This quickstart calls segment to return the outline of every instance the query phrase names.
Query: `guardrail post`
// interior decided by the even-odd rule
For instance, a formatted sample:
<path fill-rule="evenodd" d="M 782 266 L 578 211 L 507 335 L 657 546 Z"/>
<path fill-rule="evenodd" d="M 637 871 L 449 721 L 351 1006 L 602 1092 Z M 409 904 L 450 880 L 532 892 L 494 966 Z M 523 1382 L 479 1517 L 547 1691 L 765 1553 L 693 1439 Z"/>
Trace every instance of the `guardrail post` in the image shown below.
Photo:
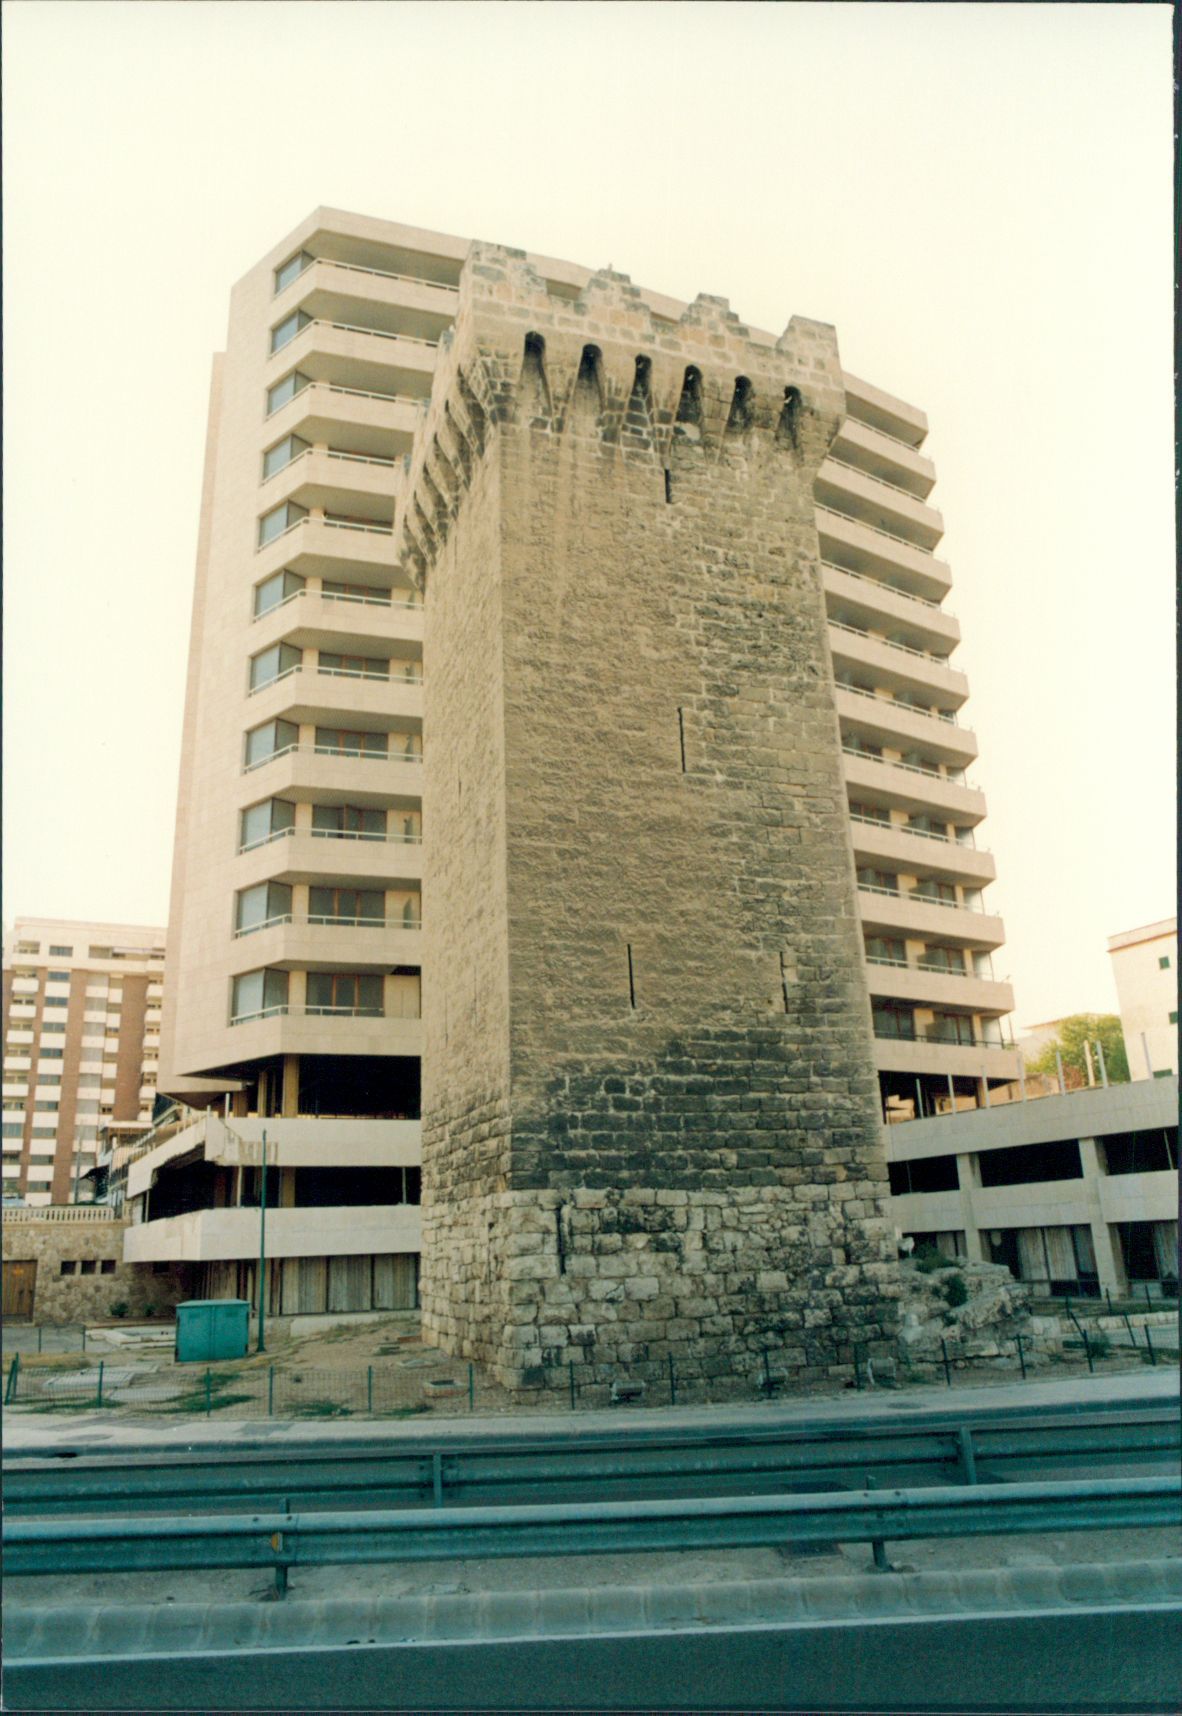
<path fill-rule="evenodd" d="M 1094 1365 L 1090 1342 L 1087 1331 L 1081 1327 L 1081 1332 L 1086 1360 L 1090 1374 L 1094 1373 Z"/>
<path fill-rule="evenodd" d="M 367 1414 L 373 1416 L 373 1367 L 371 1365 L 367 1367 Z"/>
<path fill-rule="evenodd" d="M 211 1374 L 209 1369 L 207 1368 L 204 1381 L 205 1401 L 205 1409 L 208 1417 L 211 1411 Z"/>
<path fill-rule="evenodd" d="M 104 1370 L 104 1361 L 100 1359 L 97 1383 L 97 1397 L 96 1404 L 101 1407 L 102 1405 Z"/>
<path fill-rule="evenodd" d="M 952 1387 L 951 1371 L 945 1338 L 941 1336 L 941 1344 L 943 1363 L 946 1379 L 946 1383 L 948 1387 Z"/>
<path fill-rule="evenodd" d="M 267 1416 L 271 1417 L 273 1413 L 274 1374 L 274 1365 L 272 1364 L 268 1369 L 267 1408 Z"/>
<path fill-rule="evenodd" d="M 1026 1366 L 1023 1348 L 1023 1338 L 1021 1333 L 1017 1333 L 1015 1337 L 1020 1368 L 1022 1380 L 1026 1380 Z"/>
<path fill-rule="evenodd" d="M 977 1482 L 977 1475 L 975 1461 L 975 1454 L 971 1428 L 967 1426 L 962 1426 L 959 1431 L 960 1461 L 966 1484 L 974 1486 Z"/>
<path fill-rule="evenodd" d="M 437 1508 L 443 1507 L 442 1461 L 441 1453 L 437 1451 L 432 1456 L 433 1505 Z"/>
<path fill-rule="evenodd" d="M 43 1326 L 39 1324 L 37 1329 L 38 1341 L 38 1354 L 41 1354 L 43 1349 Z"/>
<path fill-rule="evenodd" d="M 84 1354 L 86 1351 L 86 1344 L 87 1330 L 85 1325 L 83 1325 L 81 1331 L 81 1350 Z"/>
<path fill-rule="evenodd" d="M 671 1405 L 676 1405 L 676 1389 L 674 1359 L 671 1351 L 668 1355 L 669 1386 L 670 1388 L 670 1401 Z"/>
<path fill-rule="evenodd" d="M 570 1406 L 572 1411 L 576 1409 L 576 1386 L 573 1361 L 568 1361 Z"/>
<path fill-rule="evenodd" d="M 469 1408 L 470 1412 L 474 1411 L 475 1403 L 475 1385 L 474 1366 L 473 1362 L 469 1362 L 468 1369 L 468 1386 Z"/>
<path fill-rule="evenodd" d="M 276 1563 L 274 1570 L 274 1589 L 277 1598 L 282 1598 L 287 1594 L 289 1567 L 286 1561 Z M 271 1537 L 271 1547 L 278 1555 L 284 1551 L 284 1533 L 278 1532 Z M 283 1497 L 282 1502 L 282 1510 L 285 1516 L 290 1515 L 290 1497 Z"/>
<path fill-rule="evenodd" d="M 871 1541 L 873 1564 L 876 1571 L 889 1572 L 894 1571 L 887 1556 L 885 1540 L 876 1538 Z M 876 1487 L 876 1480 L 872 1474 L 866 1473 L 865 1484 L 867 1492 L 873 1491 Z"/>
<path fill-rule="evenodd" d="M 1150 1328 L 1147 1323 L 1144 1327 L 1146 1339 L 1146 1345 L 1151 1366 L 1156 1366 L 1156 1355 L 1152 1341 Z"/>
<path fill-rule="evenodd" d="M 8 1404 L 14 1400 L 20 1372 L 20 1355 L 18 1351 L 13 1357 L 10 1367 L 5 1390 L 4 1403 Z"/>

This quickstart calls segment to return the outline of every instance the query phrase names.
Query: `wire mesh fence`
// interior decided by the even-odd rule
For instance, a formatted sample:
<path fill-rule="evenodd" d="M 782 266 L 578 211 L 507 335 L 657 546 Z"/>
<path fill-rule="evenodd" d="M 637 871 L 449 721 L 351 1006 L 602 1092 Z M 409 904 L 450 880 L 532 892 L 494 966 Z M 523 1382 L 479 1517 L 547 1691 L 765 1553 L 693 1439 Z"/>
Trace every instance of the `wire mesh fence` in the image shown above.
<path fill-rule="evenodd" d="M 157 1367 L 130 1359 L 83 1360 L 78 1367 L 44 1366 L 13 1353 L 6 1370 L 3 1405 L 37 1412 L 120 1411 L 140 1417 L 225 1416 L 232 1419 L 375 1419 L 506 1410 L 527 1405 L 544 1410 L 584 1410 L 606 1407 L 695 1405 L 775 1398 L 799 1392 L 787 1354 L 770 1348 L 694 1360 L 668 1353 L 627 1363 L 557 1366 L 547 1372 L 546 1388 L 513 1396 L 472 1363 L 436 1355 L 383 1364 L 328 1368 L 295 1363 Z M 1105 1319 L 1105 1327 L 1069 1312 L 1068 1332 L 1052 1339 L 1019 1334 L 1006 1339 L 964 1340 L 952 1335 L 920 1350 L 902 1350 L 896 1364 L 876 1370 L 868 1349 L 854 1347 L 828 1378 L 830 1388 L 870 1389 L 926 1382 L 945 1387 L 1043 1377 L 1065 1367 L 1091 1372 L 1177 1361 L 1177 1329 L 1133 1322 L 1129 1313 Z"/>

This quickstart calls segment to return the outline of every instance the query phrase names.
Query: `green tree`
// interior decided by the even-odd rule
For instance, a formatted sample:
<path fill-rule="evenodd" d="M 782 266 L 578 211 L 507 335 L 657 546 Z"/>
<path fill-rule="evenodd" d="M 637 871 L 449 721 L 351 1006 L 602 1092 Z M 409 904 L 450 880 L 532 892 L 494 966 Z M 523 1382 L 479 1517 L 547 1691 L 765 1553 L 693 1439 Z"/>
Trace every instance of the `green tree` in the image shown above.
<path fill-rule="evenodd" d="M 1055 1039 L 1027 1064 L 1028 1073 L 1056 1076 L 1055 1051 L 1057 1046 L 1063 1063 L 1065 1082 L 1069 1089 L 1085 1087 L 1088 1082 L 1084 1042 L 1091 1043 L 1094 1074 L 1097 1083 L 1101 1082 L 1099 1065 L 1095 1048 L 1097 1041 L 1101 1044 L 1108 1078 L 1111 1083 L 1129 1082 L 1130 1076 L 1120 1020 L 1117 1015 L 1086 1013 L 1068 1017 L 1059 1022 Z"/>

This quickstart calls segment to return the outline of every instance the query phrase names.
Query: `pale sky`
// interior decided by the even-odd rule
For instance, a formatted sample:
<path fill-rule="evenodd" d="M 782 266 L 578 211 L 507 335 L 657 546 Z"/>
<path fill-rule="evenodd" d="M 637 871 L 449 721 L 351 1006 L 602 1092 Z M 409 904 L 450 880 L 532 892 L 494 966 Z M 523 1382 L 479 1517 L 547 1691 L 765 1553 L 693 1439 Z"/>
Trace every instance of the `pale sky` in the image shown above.
<path fill-rule="evenodd" d="M 751 325 L 779 332 L 794 312 L 836 323 L 845 367 L 926 410 L 953 587 L 980 759 L 971 772 L 990 800 L 982 841 L 998 858 L 992 897 L 1009 937 L 993 965 L 1016 986 L 1015 1026 L 1115 1004 L 1105 938 L 1175 911 L 1170 9 L 1167 5 L 325 4 L 9 0 L 3 8 L 5 395 L 5 913 L 165 923 L 210 359 L 223 341 L 230 285 L 318 203 L 624 271 L 644 286 L 682 298 L 717 292 Z"/>

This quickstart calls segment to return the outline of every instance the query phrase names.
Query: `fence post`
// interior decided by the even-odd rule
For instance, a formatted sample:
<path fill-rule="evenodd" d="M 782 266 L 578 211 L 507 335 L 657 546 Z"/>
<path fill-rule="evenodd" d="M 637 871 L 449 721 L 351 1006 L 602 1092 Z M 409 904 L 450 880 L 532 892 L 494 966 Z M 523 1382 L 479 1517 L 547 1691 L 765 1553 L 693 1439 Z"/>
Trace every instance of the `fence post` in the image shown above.
<path fill-rule="evenodd" d="M 104 1361 L 100 1359 L 97 1383 L 97 1405 L 101 1407 L 103 1394 Z"/>
<path fill-rule="evenodd" d="M 10 1367 L 4 1397 L 4 1403 L 8 1404 L 14 1400 L 20 1372 L 20 1355 L 18 1351 L 13 1357 Z"/>
<path fill-rule="evenodd" d="M 574 1371 L 574 1365 L 573 1360 L 568 1362 L 570 1406 L 572 1411 L 576 1409 L 576 1387 Z"/>
<path fill-rule="evenodd" d="M 959 1439 L 960 1459 L 966 1483 L 970 1485 L 976 1484 L 977 1478 L 974 1449 L 971 1428 L 967 1426 L 962 1426 L 959 1431 Z"/>
<path fill-rule="evenodd" d="M 1149 1355 L 1150 1365 L 1156 1366 L 1156 1356 L 1152 1341 L 1150 1328 L 1147 1323 L 1144 1327 L 1146 1338 L 1146 1344 Z"/>
<path fill-rule="evenodd" d="M 872 1539 L 872 1547 L 873 1565 L 877 1571 L 889 1572 L 893 1570 L 887 1557 L 885 1541 L 881 1539 Z M 876 1488 L 876 1478 L 868 1472 L 865 1478 L 865 1486 L 868 1493 Z"/>
<path fill-rule="evenodd" d="M 205 1374 L 204 1386 L 205 1390 L 205 1408 L 207 1416 L 211 1413 L 211 1374 L 208 1368 Z"/>
<path fill-rule="evenodd" d="M 1113 1308 L 1111 1294 L 1110 1290 L 1106 1287 L 1104 1291 L 1109 1314 L 1113 1314 Z"/>
<path fill-rule="evenodd" d="M 945 1339 L 941 1336 L 941 1343 L 943 1362 L 947 1386 L 951 1387 L 952 1384 L 950 1364 Z"/>
<path fill-rule="evenodd" d="M 1127 1312 L 1122 1312 L 1122 1317 L 1130 1337 L 1131 1344 L 1135 1348 L 1136 1344 L 1135 1339 L 1135 1333 Z"/>
<path fill-rule="evenodd" d="M 670 1392 L 670 1401 L 671 1405 L 676 1405 L 676 1390 L 674 1360 L 672 1352 L 667 1355 L 668 1359 L 669 1382 Z"/>
<path fill-rule="evenodd" d="M 474 1363 L 470 1361 L 468 1367 L 468 1386 L 469 1408 L 470 1412 L 474 1411 L 475 1399 L 475 1388 Z"/>
<path fill-rule="evenodd" d="M 1090 1342 L 1087 1331 L 1081 1327 L 1081 1332 L 1085 1354 L 1090 1374 L 1094 1372 L 1094 1366 Z"/>
<path fill-rule="evenodd" d="M 1022 1379 L 1026 1380 L 1026 1366 L 1023 1348 L 1023 1338 L 1020 1332 L 1015 1335 L 1019 1362 Z"/>
<path fill-rule="evenodd" d="M 1144 1295 L 1147 1309 L 1152 1309 L 1148 1281 L 1144 1281 L 1143 1284 Z"/>
<path fill-rule="evenodd" d="M 288 1564 L 284 1562 L 276 1562 L 274 1570 L 274 1587 L 277 1597 L 281 1598 L 286 1595 L 288 1588 Z M 275 1533 L 271 1541 L 273 1549 L 278 1553 L 282 1553 L 284 1548 L 284 1533 Z M 282 1502 L 282 1511 L 285 1516 L 290 1515 L 290 1497 L 283 1497 Z"/>
<path fill-rule="evenodd" d="M 37 1334 L 38 1332 L 38 1354 L 41 1354 L 43 1349 L 43 1325 L 38 1325 Z"/>
<path fill-rule="evenodd" d="M 274 1371 L 273 1363 L 268 1369 L 267 1412 L 267 1416 L 271 1417 L 273 1413 Z"/>

